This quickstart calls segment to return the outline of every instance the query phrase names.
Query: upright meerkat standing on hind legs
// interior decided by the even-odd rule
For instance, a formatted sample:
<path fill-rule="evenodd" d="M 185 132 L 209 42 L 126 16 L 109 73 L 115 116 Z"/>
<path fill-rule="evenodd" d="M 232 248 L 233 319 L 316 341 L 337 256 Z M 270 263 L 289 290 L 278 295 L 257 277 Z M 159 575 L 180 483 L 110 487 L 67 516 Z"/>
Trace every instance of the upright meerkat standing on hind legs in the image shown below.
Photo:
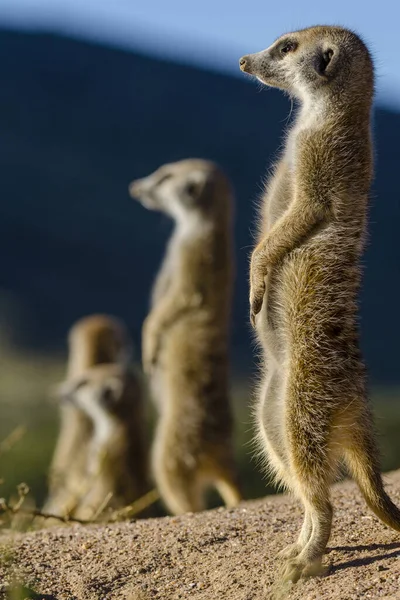
<path fill-rule="evenodd" d="M 207 486 L 215 486 L 227 505 L 232 506 L 240 501 L 233 456 L 232 437 L 233 424 L 229 402 L 228 379 L 228 336 L 230 318 L 233 274 L 232 231 L 232 192 L 227 179 L 215 165 L 206 161 L 193 159 L 165 165 L 146 178 L 132 182 L 129 193 L 140 200 L 146 208 L 163 211 L 173 218 L 176 223 L 161 270 L 154 286 L 151 311 L 143 326 L 143 364 L 150 381 L 151 391 L 160 413 L 152 455 L 153 474 L 162 499 L 173 514 L 205 509 L 204 492 Z"/>
<path fill-rule="evenodd" d="M 64 402 L 72 404 L 90 419 L 92 426 L 92 433 L 84 449 L 86 457 L 83 485 L 72 514 L 76 518 L 89 520 L 100 515 L 105 507 L 119 509 L 126 507 L 143 496 L 149 489 L 147 446 L 145 442 L 143 401 L 141 387 L 138 375 L 131 367 L 117 362 L 99 364 L 87 369 L 79 378 L 65 381 L 60 392 L 65 398 Z"/>
<path fill-rule="evenodd" d="M 373 172 L 371 133 L 371 107 L 373 95 L 373 65 L 367 48 L 355 33 L 339 27 L 319 26 L 283 35 L 268 49 L 240 58 L 240 68 L 267 85 L 286 90 L 301 103 L 297 117 L 288 134 L 284 151 L 266 188 L 260 220 L 259 241 L 251 257 L 250 282 L 251 318 L 265 357 L 265 367 L 256 414 L 260 441 L 271 469 L 277 480 L 302 499 L 305 509 L 305 520 L 297 543 L 284 551 L 283 581 L 294 582 L 303 575 L 317 573 L 331 532 L 332 508 L 330 501 L 330 486 L 337 473 L 339 462 L 343 457 L 369 506 L 384 523 L 400 532 L 400 512 L 385 492 L 381 478 L 371 413 L 368 405 L 363 362 L 360 351 L 357 321 L 357 298 L 360 282 L 360 260 L 366 232 L 368 196 Z"/>
<path fill-rule="evenodd" d="M 60 431 L 50 469 L 49 496 L 44 509 L 50 513 L 64 516 L 72 511 L 82 496 L 82 488 L 87 482 L 87 466 L 89 449 L 95 428 L 92 417 L 76 403 L 62 397 L 69 398 L 70 394 L 65 394 L 65 390 L 74 387 L 93 367 L 111 365 L 127 366 L 131 352 L 131 344 L 124 326 L 120 321 L 107 315 L 93 315 L 80 319 L 71 329 L 68 336 L 69 354 L 66 381 L 62 384 L 60 413 L 61 417 Z"/>

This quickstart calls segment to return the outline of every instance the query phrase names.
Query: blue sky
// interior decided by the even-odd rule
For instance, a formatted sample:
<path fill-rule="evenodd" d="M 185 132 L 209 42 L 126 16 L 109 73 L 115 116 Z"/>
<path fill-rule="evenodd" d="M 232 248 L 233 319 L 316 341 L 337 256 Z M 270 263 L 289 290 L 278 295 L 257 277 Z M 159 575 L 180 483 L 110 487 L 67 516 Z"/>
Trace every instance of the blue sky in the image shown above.
<path fill-rule="evenodd" d="M 31 29 L 48 29 L 87 38 L 122 47 L 140 49 L 153 54 L 230 72 L 241 77 L 237 66 L 238 58 L 243 54 L 259 50 L 269 45 L 277 36 L 286 31 L 313 24 L 341 24 L 356 29 L 369 44 L 375 58 L 377 74 L 377 89 L 379 99 L 400 109 L 400 55 L 399 48 L 400 0 L 335 0 L 331 3 L 314 0 L 281 1 L 261 0 L 201 0 L 197 2 L 190 0 L 0 0 L 0 24 Z"/>

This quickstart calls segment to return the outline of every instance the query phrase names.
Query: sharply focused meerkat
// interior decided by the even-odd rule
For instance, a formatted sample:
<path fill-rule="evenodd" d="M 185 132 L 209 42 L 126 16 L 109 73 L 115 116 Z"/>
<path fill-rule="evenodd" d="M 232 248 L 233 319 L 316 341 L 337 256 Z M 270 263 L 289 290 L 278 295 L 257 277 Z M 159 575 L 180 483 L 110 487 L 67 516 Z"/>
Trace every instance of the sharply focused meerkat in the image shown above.
<path fill-rule="evenodd" d="M 61 419 L 59 436 L 50 468 L 49 487 L 49 496 L 44 508 L 49 513 L 60 515 L 68 514 L 72 509 L 80 495 L 82 483 L 85 479 L 87 450 L 90 438 L 93 432 L 93 424 L 85 412 L 75 404 L 70 402 L 64 402 L 61 397 L 60 406 L 60 413 Z M 124 326 L 118 319 L 107 315 L 92 315 L 81 319 L 71 328 L 68 337 L 69 355 L 66 378 L 67 381 L 75 381 L 83 375 L 87 369 L 99 364 L 117 363 L 125 366 L 130 359 L 131 344 Z"/>
<path fill-rule="evenodd" d="M 272 472 L 278 481 L 298 496 L 305 505 L 305 520 L 297 543 L 284 551 L 283 580 L 295 582 L 300 576 L 318 572 L 331 531 L 332 511 L 329 488 L 337 473 L 339 461 L 344 458 L 368 505 L 384 523 L 400 532 L 400 512 L 385 492 L 381 477 L 373 424 L 367 397 L 364 367 L 360 351 L 357 317 L 357 299 L 360 282 L 360 260 L 366 233 L 368 196 L 373 172 L 371 132 L 371 110 L 374 83 L 373 66 L 368 49 L 355 33 L 339 27 L 318 26 L 283 35 L 267 49 L 240 59 L 240 68 L 267 85 L 288 91 L 300 104 L 296 120 L 288 133 L 284 150 L 265 191 L 260 219 L 259 241 L 251 257 L 250 288 L 251 318 L 265 357 L 265 369 L 256 413 L 260 440 Z"/>
<path fill-rule="evenodd" d="M 77 377 L 66 381 L 59 392 L 64 396 L 64 401 L 71 404 L 87 416 L 92 426 L 92 433 L 87 442 L 85 470 L 84 474 L 87 485 L 72 513 L 75 518 L 90 520 L 100 511 L 104 503 L 110 508 L 120 508 L 126 506 L 142 496 L 149 490 L 147 468 L 147 451 L 144 432 L 144 414 L 141 387 L 138 375 L 133 369 L 117 363 L 96 364 Z"/>
<path fill-rule="evenodd" d="M 135 181 L 130 185 L 130 194 L 141 201 L 146 208 L 163 211 L 175 220 L 175 229 L 169 242 L 165 258 L 153 290 L 151 311 L 143 326 L 143 367 L 150 380 L 151 391 L 160 413 L 152 455 L 152 470 L 160 494 L 169 511 L 175 514 L 205 509 L 205 488 L 214 486 L 228 506 L 236 505 L 240 500 L 234 461 L 232 439 L 233 421 L 229 402 L 228 379 L 228 345 L 233 275 L 232 224 L 232 192 L 227 177 L 213 164 L 204 160 L 192 159 L 165 165 L 146 178 Z"/>

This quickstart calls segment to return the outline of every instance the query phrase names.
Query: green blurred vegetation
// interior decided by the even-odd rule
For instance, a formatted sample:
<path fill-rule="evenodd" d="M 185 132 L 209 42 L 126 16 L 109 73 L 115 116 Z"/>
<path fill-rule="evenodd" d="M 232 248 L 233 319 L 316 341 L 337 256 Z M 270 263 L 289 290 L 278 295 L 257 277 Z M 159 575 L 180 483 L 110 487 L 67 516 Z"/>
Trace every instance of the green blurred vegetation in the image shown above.
<path fill-rule="evenodd" d="M 18 484 L 24 482 L 28 484 L 38 505 L 44 500 L 46 492 L 46 474 L 56 439 L 58 427 L 58 412 L 56 402 L 51 399 L 50 391 L 52 386 L 64 377 L 65 356 L 30 355 L 15 351 L 0 343 L 2 362 L 0 385 L 0 476 L 2 480 L 0 487 L 0 496 L 8 498 L 15 493 Z M 252 421 L 250 408 L 252 403 L 251 382 L 249 377 L 249 382 L 242 382 L 233 386 L 233 399 L 236 422 L 236 451 L 245 498 L 255 498 L 273 492 L 273 488 L 268 486 L 261 468 L 254 457 Z M 382 455 L 382 470 L 390 470 L 400 467 L 400 388 L 378 388 L 371 391 L 375 411 L 376 423 Z M 149 411 L 149 427 L 151 431 L 154 420 L 154 410 Z M 211 497 L 212 504 L 217 503 L 216 497 Z"/>

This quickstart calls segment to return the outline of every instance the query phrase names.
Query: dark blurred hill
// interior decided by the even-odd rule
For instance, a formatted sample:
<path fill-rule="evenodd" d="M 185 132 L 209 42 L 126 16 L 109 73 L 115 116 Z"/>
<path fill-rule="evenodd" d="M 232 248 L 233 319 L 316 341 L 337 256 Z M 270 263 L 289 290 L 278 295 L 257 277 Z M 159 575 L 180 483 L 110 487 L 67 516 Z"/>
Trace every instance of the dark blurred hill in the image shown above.
<path fill-rule="evenodd" d="M 132 178 L 145 175 L 164 162 L 192 156 L 207 157 L 221 163 L 234 182 L 237 197 L 236 226 L 237 281 L 233 325 L 234 358 L 237 372 L 245 372 L 253 362 L 247 317 L 247 267 L 254 207 L 266 169 L 277 150 L 291 105 L 276 91 L 261 92 L 248 81 L 56 36 L 0 31 L 0 257 L 0 294 L 11 300 L 3 303 L 2 324 L 13 329 L 15 342 L 42 350 L 61 348 L 68 328 L 77 317 L 95 311 L 107 311 L 126 319 L 138 345 L 142 319 L 145 315 L 149 290 L 171 226 L 163 216 L 148 213 L 128 198 L 127 185 Z M 377 153 L 377 175 L 371 210 L 371 242 L 365 258 L 366 270 L 362 304 L 362 326 L 364 347 L 373 383 L 400 383 L 399 355 L 400 251 L 396 236 L 400 222 L 400 145 L 400 114 L 378 108 L 375 117 Z M 19 317 L 13 321 L 14 309 Z"/>

